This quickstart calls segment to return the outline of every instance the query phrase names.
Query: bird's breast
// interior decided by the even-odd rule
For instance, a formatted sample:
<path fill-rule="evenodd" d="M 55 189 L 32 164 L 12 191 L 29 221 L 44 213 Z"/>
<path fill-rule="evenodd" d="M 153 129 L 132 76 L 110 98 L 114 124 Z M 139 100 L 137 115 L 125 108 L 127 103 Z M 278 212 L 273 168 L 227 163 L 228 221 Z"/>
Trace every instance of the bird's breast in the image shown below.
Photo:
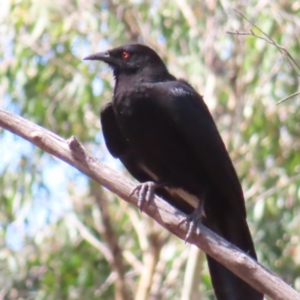
<path fill-rule="evenodd" d="M 163 119 L 162 113 L 154 107 L 147 97 L 138 97 L 140 98 L 130 97 L 131 93 L 126 93 L 120 97 L 116 97 L 114 101 L 114 107 L 118 123 L 121 129 L 126 136 L 127 137 L 132 137 L 140 138 L 146 134 L 146 136 L 150 136 L 155 130 L 154 123 L 161 123 Z"/>

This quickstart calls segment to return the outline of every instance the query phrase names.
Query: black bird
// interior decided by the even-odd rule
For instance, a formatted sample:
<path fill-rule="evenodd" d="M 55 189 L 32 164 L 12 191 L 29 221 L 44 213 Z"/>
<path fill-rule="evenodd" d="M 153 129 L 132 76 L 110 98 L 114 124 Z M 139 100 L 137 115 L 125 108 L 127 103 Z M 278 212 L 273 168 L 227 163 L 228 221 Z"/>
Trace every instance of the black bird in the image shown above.
<path fill-rule="evenodd" d="M 135 189 L 139 194 L 140 206 L 145 199 L 149 200 L 154 192 L 188 215 L 186 220 L 192 225 L 202 220 L 205 225 L 256 259 L 256 254 L 246 219 L 246 211 L 242 188 L 230 158 L 211 115 L 203 99 L 190 84 L 171 75 L 157 53 L 149 47 L 138 44 L 122 45 L 112 50 L 91 55 L 84 59 L 104 61 L 112 68 L 115 80 L 113 100 L 101 109 L 101 124 L 107 148 L 115 158 L 119 158 L 131 174 L 142 183 Z M 212 281 L 217 299 L 227 300 L 256 300 L 263 299 L 263 295 L 258 292 L 212 258 L 207 256 Z"/>

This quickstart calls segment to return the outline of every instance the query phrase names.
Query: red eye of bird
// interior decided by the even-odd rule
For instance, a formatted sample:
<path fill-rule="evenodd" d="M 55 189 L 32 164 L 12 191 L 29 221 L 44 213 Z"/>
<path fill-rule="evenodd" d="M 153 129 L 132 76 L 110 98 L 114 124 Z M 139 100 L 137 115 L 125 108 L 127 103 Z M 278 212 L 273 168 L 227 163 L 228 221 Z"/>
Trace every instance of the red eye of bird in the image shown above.
<path fill-rule="evenodd" d="M 123 50 L 121 57 L 122 55 L 122 59 L 126 59 L 125 60 L 129 58 L 130 56 L 130 54 L 128 52 L 124 51 Z"/>

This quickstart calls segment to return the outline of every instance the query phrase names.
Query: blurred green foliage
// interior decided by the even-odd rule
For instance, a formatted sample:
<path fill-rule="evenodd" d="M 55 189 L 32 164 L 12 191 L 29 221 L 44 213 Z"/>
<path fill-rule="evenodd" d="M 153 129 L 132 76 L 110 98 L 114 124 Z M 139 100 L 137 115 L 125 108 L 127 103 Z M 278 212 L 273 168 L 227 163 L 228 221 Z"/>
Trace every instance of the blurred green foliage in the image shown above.
<path fill-rule="evenodd" d="M 112 164 L 100 135 L 99 108 L 112 97 L 113 78 L 108 68 L 101 64 L 83 62 L 82 57 L 123 43 L 142 42 L 154 48 L 163 58 L 171 71 L 190 81 L 204 97 L 213 114 L 239 174 L 247 200 L 248 216 L 260 262 L 280 276 L 295 288 L 300 289 L 300 175 L 300 118 L 299 97 L 293 98 L 276 107 L 276 102 L 299 90 L 299 70 L 293 68 L 275 46 L 255 37 L 225 34 L 227 30 L 262 34 L 248 22 L 232 10 L 237 9 L 285 49 L 297 60 L 300 46 L 300 1 L 277 1 L 273 2 L 259 1 L 242 2 L 232 1 L 138 1 L 112 0 L 104 1 L 82 0 L 43 1 L 31 0 L 4 0 L 0 4 L 0 102 L 2 107 L 21 115 L 65 137 L 76 135 L 93 154 Z M 180 299 L 185 287 L 183 280 L 186 271 L 190 247 L 167 233 L 146 217 L 105 191 L 95 187 L 82 175 L 22 140 L 0 130 L 0 298 L 9 299 L 144 299 Z M 214 299 L 206 265 L 201 258 L 201 277 L 193 298 Z M 146 274 L 152 270 L 148 287 L 143 290 Z M 121 166 L 114 164 L 122 172 Z"/>

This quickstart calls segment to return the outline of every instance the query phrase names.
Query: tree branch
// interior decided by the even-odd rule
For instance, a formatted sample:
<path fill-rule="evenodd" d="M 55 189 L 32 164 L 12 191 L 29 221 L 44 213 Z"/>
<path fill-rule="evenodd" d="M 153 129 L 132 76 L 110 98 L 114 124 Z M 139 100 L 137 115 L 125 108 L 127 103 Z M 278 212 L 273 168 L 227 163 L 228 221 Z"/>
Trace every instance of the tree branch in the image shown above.
<path fill-rule="evenodd" d="M 102 216 L 102 221 L 104 229 L 102 233 L 104 239 L 108 246 L 113 258 L 111 261 L 109 261 L 111 268 L 116 272 L 115 291 L 115 300 L 125 300 L 131 298 L 128 290 L 125 283 L 125 269 L 123 260 L 121 247 L 119 245 L 118 237 L 112 225 L 111 219 L 108 208 L 107 204 L 107 198 L 106 200 L 103 193 L 103 189 L 99 189 L 99 187 L 95 184 L 91 184 L 91 194 L 98 205 Z"/>
<path fill-rule="evenodd" d="M 291 67 L 296 73 L 299 78 L 300 74 L 300 66 L 299 64 L 293 57 L 285 48 L 274 41 L 271 37 L 252 22 L 245 16 L 237 10 L 235 8 L 234 11 L 248 22 L 264 36 L 261 36 L 255 33 L 252 29 L 248 32 L 234 31 L 226 31 L 226 33 L 231 35 L 246 36 L 252 36 L 258 39 L 264 40 L 266 42 L 276 47 L 280 53 L 287 61 Z M 293 94 L 286 97 L 280 100 L 276 103 L 278 105 L 300 94 L 300 91 L 298 91 Z"/>
<path fill-rule="evenodd" d="M 272 45 L 276 47 L 283 57 L 287 60 L 291 67 L 296 72 L 298 76 L 300 76 L 299 69 L 300 71 L 300 66 L 297 62 L 292 56 L 286 49 L 275 42 L 271 37 L 252 22 L 245 16 L 237 10 L 235 8 L 234 11 L 248 22 L 264 36 L 260 36 L 256 34 L 255 34 L 253 30 L 250 30 L 250 32 L 244 32 L 234 31 L 236 32 L 231 31 L 227 31 L 228 34 L 243 35 L 249 35 L 263 40 Z"/>
<path fill-rule="evenodd" d="M 133 182 L 113 170 L 86 152 L 82 145 L 72 136 L 68 141 L 43 128 L 25 119 L 0 109 L 0 126 L 9 131 L 27 140 L 49 153 L 71 165 L 126 201 L 137 207 L 137 196 L 130 197 L 130 193 L 134 186 Z M 200 225 L 197 233 L 193 233 L 188 240 L 189 243 L 193 244 L 218 261 L 259 291 L 277 300 L 293 300 L 300 299 L 300 294 L 299 294 L 279 278 L 267 270 L 240 250 L 204 226 Z M 187 232 L 187 226 L 178 226 L 179 222 L 185 215 L 179 211 L 162 199 L 155 197 L 154 201 L 144 207 L 144 212 L 165 228 L 178 237 L 184 239 Z"/>

